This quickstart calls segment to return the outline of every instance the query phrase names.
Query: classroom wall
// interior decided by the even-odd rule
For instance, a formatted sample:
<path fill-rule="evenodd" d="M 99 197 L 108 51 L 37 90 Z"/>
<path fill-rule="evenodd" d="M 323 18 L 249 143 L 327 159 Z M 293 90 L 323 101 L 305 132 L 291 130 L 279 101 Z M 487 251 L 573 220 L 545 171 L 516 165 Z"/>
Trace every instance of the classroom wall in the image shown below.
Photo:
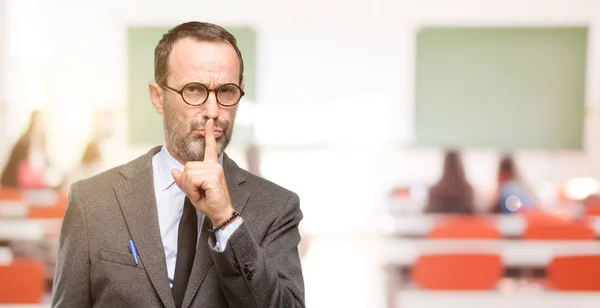
<path fill-rule="evenodd" d="M 126 26 L 131 25 L 173 25 L 193 18 L 225 24 L 250 24 L 259 32 L 258 103 L 263 106 L 257 127 L 263 142 L 269 145 L 263 155 L 264 175 L 302 193 L 308 212 L 333 214 L 340 209 L 352 209 L 353 216 L 344 224 L 328 224 L 329 215 L 312 215 L 306 223 L 318 229 L 325 224 L 329 230 L 356 230 L 370 224 L 371 216 L 386 202 L 385 195 L 393 185 L 417 182 L 431 183 L 438 176 L 441 159 L 439 150 L 402 149 L 413 137 L 414 61 L 414 33 L 422 25 L 590 25 L 590 41 L 587 101 L 589 106 L 585 140 L 586 152 L 518 152 L 527 180 L 552 182 L 574 176 L 600 176 L 600 30 L 600 2 L 592 0 L 528 0 L 496 1 L 490 0 L 368 1 L 245 1 L 237 0 L 218 2 L 191 1 L 146 1 L 6 0 L 9 17 L 7 21 L 8 40 L 4 57 L 7 68 L 6 92 L 8 121 L 7 137 L 11 141 L 16 138 L 30 109 L 45 105 L 50 109 L 52 154 L 60 165 L 68 168 L 81 152 L 65 152 L 64 148 L 81 148 L 89 134 L 89 111 L 95 109 L 113 109 L 124 113 L 127 99 L 126 52 Z M 470 179 L 482 187 L 493 185 L 497 154 L 492 150 L 466 151 L 466 162 Z M 122 162 L 146 151 L 148 147 L 128 147 L 124 135 L 114 146 Z M 242 150 L 232 149 L 235 157 L 241 157 Z M 118 129 L 124 132 L 126 126 L 121 122 Z"/>

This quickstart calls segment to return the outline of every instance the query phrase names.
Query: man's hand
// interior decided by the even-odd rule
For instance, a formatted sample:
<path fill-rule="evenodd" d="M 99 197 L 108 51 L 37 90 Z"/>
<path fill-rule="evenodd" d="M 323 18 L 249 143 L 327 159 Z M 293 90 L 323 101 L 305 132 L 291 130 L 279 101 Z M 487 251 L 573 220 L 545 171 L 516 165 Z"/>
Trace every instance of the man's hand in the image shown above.
<path fill-rule="evenodd" d="M 205 152 L 203 161 L 187 162 L 183 171 L 176 169 L 171 171 L 173 177 L 178 187 L 187 195 L 198 211 L 207 216 L 212 222 L 213 226 L 216 226 L 230 217 L 234 211 L 228 190 L 222 166 L 219 164 L 218 159 L 216 141 L 214 135 L 214 119 L 207 119 L 205 126 Z"/>

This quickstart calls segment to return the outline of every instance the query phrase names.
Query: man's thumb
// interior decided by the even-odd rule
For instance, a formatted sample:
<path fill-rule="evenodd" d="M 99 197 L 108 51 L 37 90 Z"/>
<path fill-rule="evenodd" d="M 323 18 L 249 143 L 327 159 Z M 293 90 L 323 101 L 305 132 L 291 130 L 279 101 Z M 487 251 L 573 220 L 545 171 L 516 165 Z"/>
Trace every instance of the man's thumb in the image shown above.
<path fill-rule="evenodd" d="M 181 189 L 181 180 L 183 172 L 181 170 L 177 169 L 172 169 L 171 172 L 171 174 L 173 177 L 177 186 Z"/>

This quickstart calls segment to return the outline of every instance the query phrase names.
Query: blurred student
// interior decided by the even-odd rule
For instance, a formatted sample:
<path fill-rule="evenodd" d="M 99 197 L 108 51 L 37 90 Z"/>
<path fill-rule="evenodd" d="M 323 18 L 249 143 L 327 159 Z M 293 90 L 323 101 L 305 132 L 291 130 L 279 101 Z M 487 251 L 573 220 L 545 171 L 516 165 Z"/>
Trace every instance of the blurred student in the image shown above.
<path fill-rule="evenodd" d="M 469 183 L 465 174 L 461 156 L 458 151 L 451 150 L 445 153 L 443 172 L 441 178 L 434 186 L 430 188 L 427 203 L 425 210 L 426 213 L 469 214 L 474 213 L 474 194 L 472 186 Z"/>
<path fill-rule="evenodd" d="M 505 155 L 500 161 L 498 169 L 498 183 L 497 196 L 494 203 L 492 212 L 495 213 L 509 214 L 520 211 L 525 211 L 533 208 L 535 204 L 535 198 L 520 177 L 516 163 L 514 159 L 511 155 Z"/>
<path fill-rule="evenodd" d="M 11 151 L 0 180 L 0 186 L 4 187 L 25 188 L 43 188 L 47 186 L 45 176 L 46 171 L 48 167 L 48 157 L 46 147 L 46 137 L 45 128 L 40 111 L 32 111 L 28 128 L 18 140 Z"/>
<path fill-rule="evenodd" d="M 46 146 L 46 132 L 41 112 L 39 111 L 32 111 L 27 129 L 19 138 L 11 150 L 0 180 L 0 186 L 4 187 L 30 189 L 41 188 L 47 188 L 46 173 L 49 167 L 48 160 L 49 162 Z M 7 245 L 11 250 L 14 258 L 28 258 L 41 260 L 46 264 L 45 275 L 46 283 L 52 282 L 53 273 L 53 266 L 56 254 L 54 247 L 56 247 L 52 239 L 33 240 L 18 239 L 16 240 L 8 240 Z"/>

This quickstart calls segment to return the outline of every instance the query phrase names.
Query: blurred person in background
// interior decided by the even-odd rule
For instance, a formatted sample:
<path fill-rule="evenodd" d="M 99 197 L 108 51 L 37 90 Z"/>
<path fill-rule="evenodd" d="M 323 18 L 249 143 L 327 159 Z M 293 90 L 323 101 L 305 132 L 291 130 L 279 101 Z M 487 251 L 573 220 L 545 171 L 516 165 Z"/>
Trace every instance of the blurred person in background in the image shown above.
<path fill-rule="evenodd" d="M 2 173 L 0 186 L 21 189 L 34 189 L 47 187 L 46 175 L 49 168 L 48 157 L 46 146 L 46 129 L 41 112 L 36 110 L 31 113 L 29 123 L 25 132 L 21 135 L 9 154 L 9 157 Z M 56 255 L 55 251 L 56 243 L 51 239 L 32 240 L 21 239 L 8 241 L 8 245 L 11 249 L 14 258 L 28 258 L 42 260 L 45 264 L 45 276 L 46 284 L 50 287 L 53 275 L 53 267 Z"/>
<path fill-rule="evenodd" d="M 450 150 L 445 153 L 442 176 L 436 184 L 429 189 L 427 203 L 424 211 L 427 213 L 466 214 L 474 213 L 474 192 L 472 187 L 466 177 L 460 152 L 454 150 Z"/>
<path fill-rule="evenodd" d="M 3 170 L 0 182 L 0 186 L 4 187 L 25 188 L 43 188 L 47 186 L 45 173 L 49 165 L 49 161 L 46 146 L 46 131 L 41 112 L 36 110 L 31 113 L 29 124 L 27 129 L 20 137 L 10 153 L 6 164 Z"/>
<path fill-rule="evenodd" d="M 188 22 L 175 27 L 164 34 L 155 49 L 155 81 L 149 83 L 150 100 L 156 111 L 163 116 L 165 144 L 153 148 L 146 154 L 126 164 L 73 184 L 61 231 L 51 307 L 239 307 L 304 307 L 304 284 L 298 248 L 300 241 L 299 224 L 303 217 L 297 194 L 242 169 L 223 152 L 231 139 L 237 107 L 243 95 L 243 59 L 234 36 L 222 27 L 210 23 Z"/>
<path fill-rule="evenodd" d="M 505 154 L 501 159 L 499 163 L 497 181 L 498 181 L 497 196 L 492 207 L 492 212 L 496 214 L 509 214 L 520 211 L 525 211 L 533 209 L 536 202 L 534 197 L 521 178 L 514 157 L 510 154 Z"/>

